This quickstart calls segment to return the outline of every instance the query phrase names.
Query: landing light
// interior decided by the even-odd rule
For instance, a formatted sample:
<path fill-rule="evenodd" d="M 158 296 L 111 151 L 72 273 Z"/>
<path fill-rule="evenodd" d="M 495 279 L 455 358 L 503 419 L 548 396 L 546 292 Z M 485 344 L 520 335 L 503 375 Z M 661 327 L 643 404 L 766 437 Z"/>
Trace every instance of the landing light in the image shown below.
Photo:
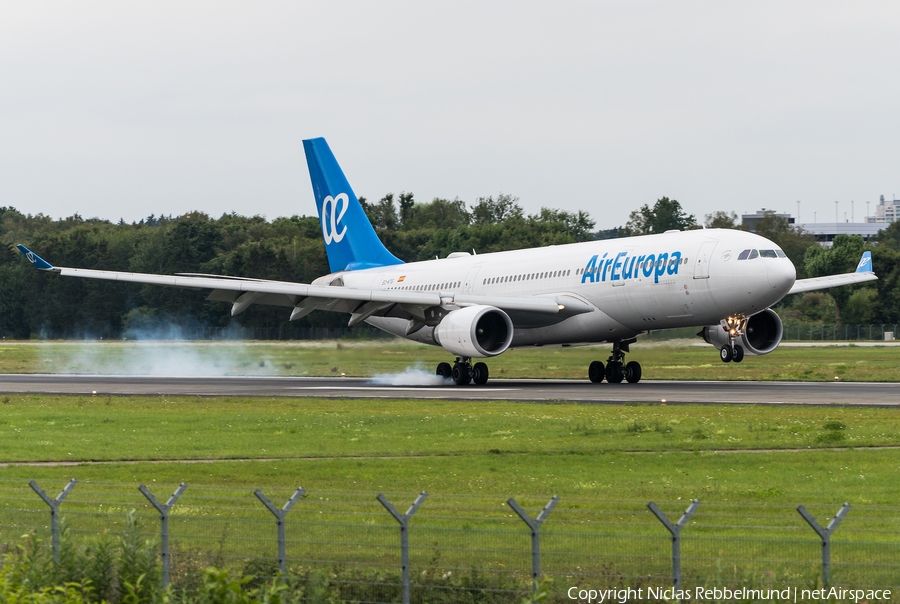
<path fill-rule="evenodd" d="M 558 307 L 559 310 L 563 310 L 565 309 L 565 305 L 559 304 Z"/>

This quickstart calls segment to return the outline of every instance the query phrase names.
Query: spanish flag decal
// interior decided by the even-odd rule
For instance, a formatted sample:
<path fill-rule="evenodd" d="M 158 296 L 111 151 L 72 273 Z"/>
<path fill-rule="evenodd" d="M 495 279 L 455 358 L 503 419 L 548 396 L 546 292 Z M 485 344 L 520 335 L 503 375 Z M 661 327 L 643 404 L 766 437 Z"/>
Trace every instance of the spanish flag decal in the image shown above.
<path fill-rule="evenodd" d="M 398 278 L 397 282 L 403 282 L 405 280 L 405 276 L 402 276 Z"/>

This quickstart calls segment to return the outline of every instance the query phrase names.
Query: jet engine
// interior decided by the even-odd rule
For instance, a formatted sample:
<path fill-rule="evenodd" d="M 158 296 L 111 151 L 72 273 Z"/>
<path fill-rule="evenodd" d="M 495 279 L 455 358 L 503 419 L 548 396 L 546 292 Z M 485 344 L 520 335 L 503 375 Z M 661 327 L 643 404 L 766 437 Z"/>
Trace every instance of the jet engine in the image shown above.
<path fill-rule="evenodd" d="M 783 326 L 780 317 L 770 308 L 748 318 L 743 334 L 735 338 L 735 343 L 741 345 L 747 355 L 762 355 L 770 353 L 780 344 L 783 334 Z M 721 325 L 705 326 L 699 335 L 708 343 L 720 350 L 729 343 L 728 333 Z"/>
<path fill-rule="evenodd" d="M 458 356 L 480 358 L 495 356 L 507 350 L 511 343 L 513 335 L 513 324 L 508 315 L 498 308 L 485 305 L 476 305 L 449 312 L 434 329 L 434 338 L 444 349 Z"/>

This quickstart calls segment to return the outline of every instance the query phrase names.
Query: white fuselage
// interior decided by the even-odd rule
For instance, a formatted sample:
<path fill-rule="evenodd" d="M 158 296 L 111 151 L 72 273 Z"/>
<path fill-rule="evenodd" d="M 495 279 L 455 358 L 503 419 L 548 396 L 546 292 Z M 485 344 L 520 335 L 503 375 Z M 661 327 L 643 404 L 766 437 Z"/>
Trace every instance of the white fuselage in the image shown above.
<path fill-rule="evenodd" d="M 596 311 L 539 322 L 530 319 L 517 321 L 514 313 L 510 313 L 515 328 L 512 346 L 592 343 L 628 338 L 645 331 L 716 324 L 728 316 L 751 316 L 775 304 L 788 293 L 795 280 L 795 268 L 774 243 L 758 235 L 736 230 L 706 229 L 477 255 L 469 255 L 340 273 L 344 286 L 388 290 L 426 291 L 501 297 L 523 297 L 539 295 L 566 295 L 593 306 Z M 434 344 L 426 330 L 405 336 L 405 321 L 373 316 L 366 321 L 391 333 Z M 744 250 L 755 250 L 763 253 L 739 260 Z M 331 281 L 336 274 L 321 279 Z"/>

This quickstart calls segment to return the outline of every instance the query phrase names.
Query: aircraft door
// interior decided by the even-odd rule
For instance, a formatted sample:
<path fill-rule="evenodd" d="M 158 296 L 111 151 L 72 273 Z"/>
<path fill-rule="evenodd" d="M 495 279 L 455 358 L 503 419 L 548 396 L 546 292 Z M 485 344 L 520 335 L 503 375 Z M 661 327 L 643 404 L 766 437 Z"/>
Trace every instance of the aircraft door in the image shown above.
<path fill-rule="evenodd" d="M 465 279 L 463 287 L 463 292 L 467 294 L 475 294 L 475 284 L 477 277 L 477 275 L 482 265 L 476 265 L 469 270 Z"/>
<path fill-rule="evenodd" d="M 611 273 L 608 277 L 614 287 L 619 286 L 624 286 L 630 278 L 634 270 L 634 262 L 635 258 L 634 254 L 635 246 L 627 246 L 624 251 L 627 252 L 620 263 L 614 261 Z"/>
<path fill-rule="evenodd" d="M 718 241 L 711 240 L 710 241 L 706 241 L 702 244 L 698 253 L 694 271 L 694 279 L 709 279 L 709 265 L 712 254 L 717 242 Z"/>

